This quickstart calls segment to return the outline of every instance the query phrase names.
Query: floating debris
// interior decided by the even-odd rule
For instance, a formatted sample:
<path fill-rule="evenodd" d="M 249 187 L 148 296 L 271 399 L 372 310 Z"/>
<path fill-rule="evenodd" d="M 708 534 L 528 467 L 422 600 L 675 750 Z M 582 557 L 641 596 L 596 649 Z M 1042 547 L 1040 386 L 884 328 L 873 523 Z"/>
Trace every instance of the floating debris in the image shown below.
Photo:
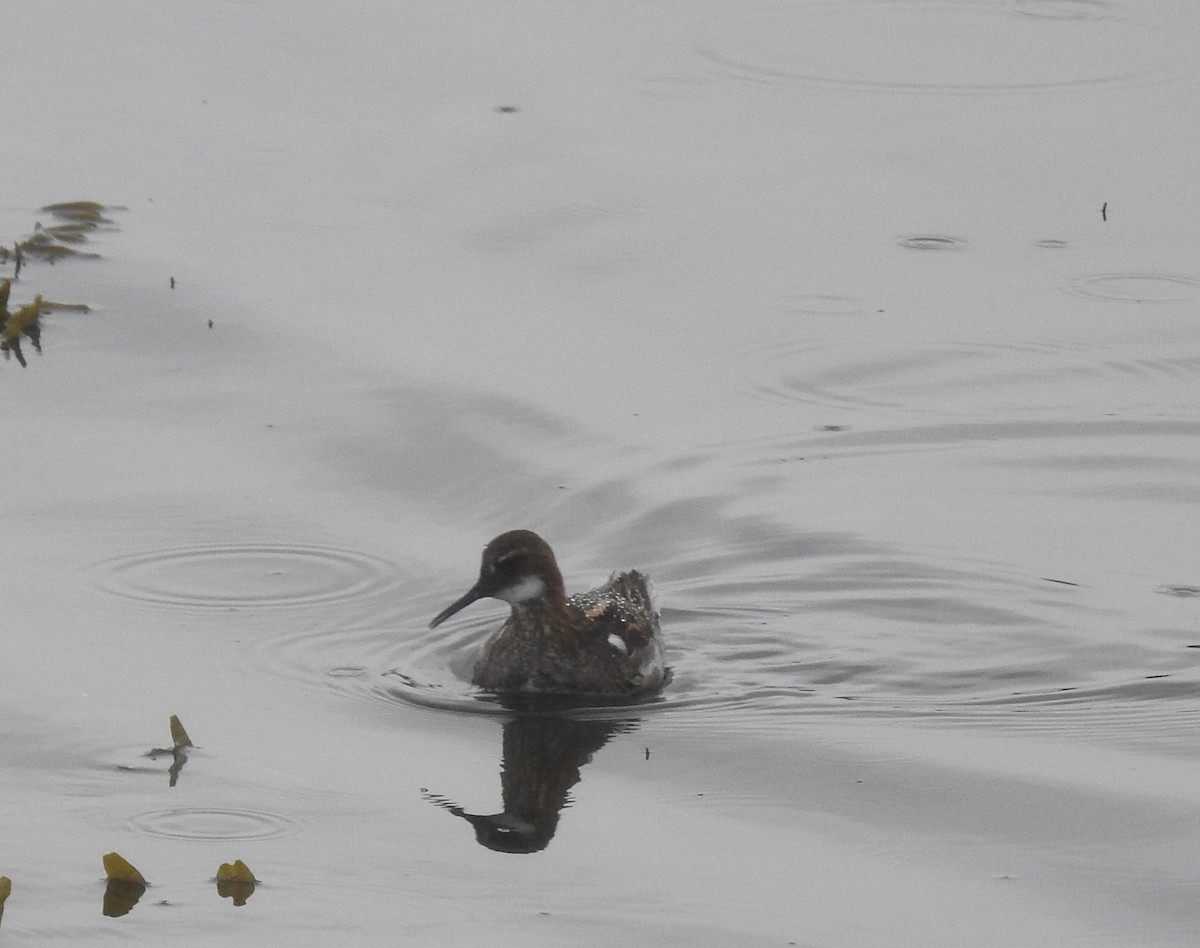
<path fill-rule="evenodd" d="M 2 919 L 5 902 L 11 893 L 11 880 L 5 876 L 0 876 L 0 919 Z"/>
<path fill-rule="evenodd" d="M 242 860 L 238 859 L 232 864 L 224 863 L 219 866 L 216 875 L 217 890 L 220 897 L 232 899 L 234 906 L 243 906 L 255 890 L 258 881 L 248 867 Z"/>
<path fill-rule="evenodd" d="M 107 917 L 120 917 L 128 914 L 137 903 L 147 888 L 146 881 L 140 872 L 116 852 L 110 852 L 102 857 L 107 880 L 103 903 L 103 914 Z"/>

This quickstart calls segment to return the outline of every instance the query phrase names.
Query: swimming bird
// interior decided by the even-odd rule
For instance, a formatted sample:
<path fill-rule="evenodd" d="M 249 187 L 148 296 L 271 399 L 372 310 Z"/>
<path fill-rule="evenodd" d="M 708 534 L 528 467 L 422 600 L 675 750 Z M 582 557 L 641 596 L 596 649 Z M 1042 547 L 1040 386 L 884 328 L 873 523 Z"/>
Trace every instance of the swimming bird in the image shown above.
<path fill-rule="evenodd" d="M 536 532 L 516 530 L 499 535 L 484 548 L 478 580 L 472 588 L 431 620 L 431 629 L 482 597 L 508 601 L 512 610 L 506 622 L 487 642 L 473 672 L 473 683 L 488 691 L 580 695 L 643 695 L 659 689 L 667 678 L 662 640 L 648 579 L 636 570 L 615 575 L 601 587 L 568 597 L 552 548 Z"/>

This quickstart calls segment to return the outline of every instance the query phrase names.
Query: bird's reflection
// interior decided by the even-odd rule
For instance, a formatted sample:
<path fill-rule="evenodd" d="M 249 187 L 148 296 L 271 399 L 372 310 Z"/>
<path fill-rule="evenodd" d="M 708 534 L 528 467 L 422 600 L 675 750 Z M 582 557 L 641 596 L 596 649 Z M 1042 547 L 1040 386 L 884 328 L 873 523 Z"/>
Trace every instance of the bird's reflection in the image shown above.
<path fill-rule="evenodd" d="M 443 797 L 423 790 L 425 798 L 470 823 L 480 844 L 495 851 L 510 853 L 535 853 L 547 847 L 556 832 L 561 811 L 568 803 L 571 788 L 581 779 L 581 769 L 614 734 L 635 729 L 639 719 L 586 719 L 543 710 L 524 710 L 504 723 L 501 780 L 503 812 L 491 814 L 472 814 Z"/>

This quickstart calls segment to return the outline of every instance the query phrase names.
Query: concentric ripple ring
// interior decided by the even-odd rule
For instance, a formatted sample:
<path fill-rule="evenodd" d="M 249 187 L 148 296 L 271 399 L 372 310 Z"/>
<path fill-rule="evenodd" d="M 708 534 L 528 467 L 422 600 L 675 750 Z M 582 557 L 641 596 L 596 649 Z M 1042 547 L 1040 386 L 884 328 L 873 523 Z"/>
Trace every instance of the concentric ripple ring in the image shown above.
<path fill-rule="evenodd" d="M 697 55 L 724 75 L 749 76 L 761 81 L 798 83 L 834 89 L 917 94 L 1020 94 L 1131 83 L 1195 70 L 1194 58 L 1177 23 L 1147 15 L 1143 7 L 1096 0 L 797 0 L 783 3 L 744 6 L 712 17 L 702 25 L 695 47 Z M 929 55 L 929 37 L 936 37 L 948 56 Z"/>
<path fill-rule="evenodd" d="M 387 560 L 361 552 L 314 545 L 282 544 L 226 544 L 148 551 L 102 561 L 91 568 L 97 586 L 113 594 L 141 601 L 190 608 L 264 608 L 299 606 L 357 598 L 384 590 L 393 584 L 399 568 Z"/>
<path fill-rule="evenodd" d="M 1080 277 L 1070 282 L 1067 289 L 1076 295 L 1093 300 L 1139 303 L 1166 303 L 1190 301 L 1200 295 L 1200 279 L 1187 275 L 1146 272 L 1127 272 L 1102 274 Z"/>
<path fill-rule="evenodd" d="M 284 816 L 263 811 L 216 807 L 178 807 L 149 811 L 135 816 L 129 821 L 132 828 L 151 835 L 168 838 L 192 840 L 251 840 L 278 837 L 295 831 L 295 824 Z"/>

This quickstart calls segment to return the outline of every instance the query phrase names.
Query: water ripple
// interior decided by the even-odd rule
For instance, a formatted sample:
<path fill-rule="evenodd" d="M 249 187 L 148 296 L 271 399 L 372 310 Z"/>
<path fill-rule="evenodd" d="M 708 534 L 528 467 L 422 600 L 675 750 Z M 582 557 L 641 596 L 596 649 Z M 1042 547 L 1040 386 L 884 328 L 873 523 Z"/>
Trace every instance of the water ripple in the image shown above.
<path fill-rule="evenodd" d="M 1093 300 L 1128 303 L 1163 303 L 1194 301 L 1200 293 L 1200 279 L 1186 275 L 1148 272 L 1119 272 L 1078 277 L 1068 284 L 1068 290 L 1076 295 Z"/>
<path fill-rule="evenodd" d="M 398 568 L 393 562 L 365 553 L 316 545 L 284 544 L 221 544 L 141 552 L 99 562 L 90 569 L 97 586 L 118 596 L 161 605 L 191 608 L 254 609 L 303 606 L 347 600 L 379 593 L 394 583 Z"/>
<path fill-rule="evenodd" d="M 657 584 L 672 679 L 662 694 L 631 711 L 666 728 L 772 732 L 794 729 L 799 720 L 848 716 L 1067 730 L 1107 720 L 1176 720 L 1192 699 L 1186 673 L 1196 656 L 1170 627 L 1161 643 L 1132 636 L 1099 589 L 1014 569 L 1011 565 L 923 549 L 906 550 L 844 532 L 811 532 L 746 510 L 746 501 L 776 491 L 794 498 L 795 468 L 780 468 L 772 452 L 844 451 L 944 450 L 974 439 L 995 447 L 998 459 L 1025 463 L 1047 458 L 1043 440 L 1079 462 L 1078 438 L 1112 454 L 1111 440 L 1135 434 L 1144 453 L 1148 437 L 1194 438 L 1200 422 L 1101 418 L 1085 424 L 1069 417 L 1054 421 L 954 422 L 893 429 L 800 433 L 792 441 L 715 446 L 707 456 L 671 457 L 568 491 L 558 491 L 535 527 L 556 544 L 569 589 L 586 588 L 615 567 L 645 567 Z M 431 630 L 426 623 L 447 597 L 423 577 L 381 613 L 372 600 L 330 619 L 316 614 L 304 628 L 293 623 L 257 641 L 247 674 L 273 676 L 360 702 L 415 712 L 510 714 L 510 710 L 470 685 L 470 670 L 483 642 L 505 617 L 500 603 Z M 574 712 L 599 717 L 630 716 L 629 708 L 594 705 Z M 1143 596 L 1169 610 L 1177 608 L 1146 582 Z M 1020 439 L 1033 445 L 1027 452 L 1011 450 Z M 1012 349 L 1040 358 L 1042 349 Z"/>
<path fill-rule="evenodd" d="M 809 0 L 722 14 L 706 22 L 696 51 L 701 58 L 726 73 L 758 79 L 871 92 L 979 94 L 1016 94 L 1137 82 L 1195 68 L 1184 32 L 1177 24 L 1145 22 L 1118 4 L 1098 0 L 1038 0 L 951 2 L 904 0 Z M 955 55 L 935 57 L 926 54 L 930 35 Z"/>
<path fill-rule="evenodd" d="M 919 251 L 946 251 L 962 249 L 968 244 L 965 239 L 947 235 L 918 234 L 900 237 L 895 240 L 898 245 L 907 249 Z"/>
<path fill-rule="evenodd" d="M 1200 597 L 1200 586 L 1182 585 L 1160 585 L 1154 590 L 1159 594 L 1173 597 L 1184 598 L 1195 598 Z"/>
<path fill-rule="evenodd" d="M 264 811 L 218 807 L 171 807 L 138 814 L 129 820 L 129 826 L 136 831 L 150 835 L 174 839 L 195 840 L 253 840 L 271 838 L 292 833 L 296 828 L 294 821 L 282 815 Z"/>
<path fill-rule="evenodd" d="M 776 301 L 776 308 L 784 312 L 806 315 L 829 316 L 833 317 L 864 315 L 876 311 L 865 299 L 849 295 L 806 293 L 782 294 Z"/>
<path fill-rule="evenodd" d="M 884 409 L 992 419 L 1012 414 L 1037 415 L 1068 410 L 1084 412 L 1087 417 L 1136 411 L 1164 414 L 1191 408 L 1195 386 L 1200 380 L 1200 350 L 1188 350 L 1173 342 L 1111 345 L 1080 343 L 857 343 L 784 344 L 752 355 L 775 365 L 777 376 L 758 383 L 751 391 L 772 401 L 803 403 L 845 411 Z"/>
<path fill-rule="evenodd" d="M 1014 13 L 1021 15 L 1054 19 L 1071 19 L 1084 20 L 1110 17 L 1115 15 L 1114 4 L 1105 0 L 1015 0 L 1012 7 Z"/>

